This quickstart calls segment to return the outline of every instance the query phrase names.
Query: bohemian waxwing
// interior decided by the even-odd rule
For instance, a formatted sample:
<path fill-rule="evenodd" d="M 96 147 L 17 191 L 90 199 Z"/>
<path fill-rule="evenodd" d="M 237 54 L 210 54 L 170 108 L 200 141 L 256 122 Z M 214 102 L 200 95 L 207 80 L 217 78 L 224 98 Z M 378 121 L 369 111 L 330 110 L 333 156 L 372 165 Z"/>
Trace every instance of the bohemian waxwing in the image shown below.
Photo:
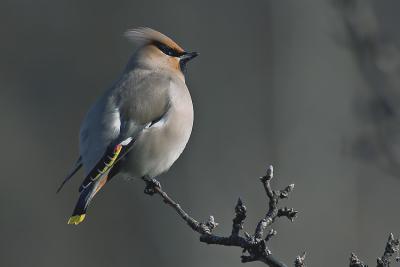
<path fill-rule="evenodd" d="M 140 46 L 130 59 L 123 73 L 111 87 L 92 105 L 83 121 L 80 131 L 80 156 L 69 175 L 64 180 L 57 192 L 59 192 L 65 183 L 83 166 L 86 177 L 79 188 L 80 196 L 68 224 L 78 224 L 84 220 L 87 208 L 96 193 L 109 181 L 116 175 L 131 178 L 153 178 L 168 170 L 177 159 L 183 151 L 189 139 L 193 123 L 193 109 L 191 97 L 185 82 L 185 67 L 187 62 L 198 55 L 196 52 L 186 52 L 175 42 L 161 33 L 149 28 L 139 28 L 125 32 L 127 37 Z"/>

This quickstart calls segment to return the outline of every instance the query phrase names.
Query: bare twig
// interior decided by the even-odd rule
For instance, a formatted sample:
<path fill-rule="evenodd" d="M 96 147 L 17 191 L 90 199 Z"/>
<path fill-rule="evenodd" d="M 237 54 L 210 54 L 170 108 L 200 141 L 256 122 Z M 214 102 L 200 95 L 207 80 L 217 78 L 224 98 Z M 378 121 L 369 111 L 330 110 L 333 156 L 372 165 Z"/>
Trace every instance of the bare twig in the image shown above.
<path fill-rule="evenodd" d="M 146 183 L 145 193 L 151 195 L 156 194 L 160 195 L 166 204 L 172 207 L 189 226 L 191 229 L 200 234 L 200 241 L 209 244 L 229 246 L 234 246 L 242 248 L 244 254 L 240 257 L 243 263 L 247 262 L 260 261 L 272 267 L 288 267 L 284 263 L 278 260 L 271 255 L 271 251 L 267 248 L 267 243 L 277 232 L 271 228 L 264 238 L 264 231 L 273 224 L 276 218 L 281 217 L 285 217 L 292 221 L 294 220 L 298 212 L 293 209 L 278 207 L 279 201 L 288 197 L 290 193 L 294 188 L 294 183 L 281 190 L 273 190 L 270 183 L 273 177 L 273 167 L 269 165 L 266 175 L 260 178 L 269 200 L 268 205 L 268 210 L 265 216 L 261 219 L 257 225 L 253 236 L 244 231 L 244 236 L 239 235 L 242 230 L 247 210 L 242 200 L 239 198 L 235 207 L 235 216 L 233 220 L 231 235 L 226 237 L 213 234 L 213 230 L 218 226 L 212 215 L 206 222 L 199 222 L 193 218 L 186 212 L 181 207 L 178 203 L 168 196 L 166 192 L 162 190 L 159 182 L 153 179 L 144 177 L 143 179 Z M 296 258 L 295 267 L 304 267 L 305 254 Z"/>
<path fill-rule="evenodd" d="M 392 258 L 394 254 L 398 254 L 394 260 L 399 261 L 399 251 L 400 241 L 397 237 L 396 240 L 391 232 L 388 238 L 383 256 L 379 258 L 377 258 L 377 267 L 390 267 L 391 259 Z M 350 259 L 350 267 L 368 267 L 353 253 L 352 252 Z"/>
<path fill-rule="evenodd" d="M 306 266 L 305 263 L 306 252 L 304 252 L 302 256 L 297 256 L 296 260 L 295 261 L 295 267 L 304 267 Z"/>
<path fill-rule="evenodd" d="M 348 266 L 353 267 L 369 267 L 363 263 L 354 253 L 351 253 L 350 261 L 350 265 Z"/>
<path fill-rule="evenodd" d="M 400 242 L 398 238 L 396 240 L 394 237 L 392 233 L 390 233 L 390 234 L 387 241 L 384 253 L 382 257 L 377 259 L 377 267 L 389 267 L 391 262 L 391 258 L 395 253 L 397 254 L 396 259 L 396 261 L 399 261 L 399 248 Z"/>
<path fill-rule="evenodd" d="M 208 220 L 204 222 L 200 222 L 191 217 L 188 213 L 184 211 L 178 203 L 168 196 L 166 192 L 162 190 L 160 183 L 157 180 L 144 177 L 143 179 L 146 184 L 145 193 L 150 195 L 159 194 L 166 204 L 172 207 L 184 221 L 188 224 L 191 229 L 200 234 L 200 241 L 207 244 L 239 247 L 243 249 L 243 254 L 241 258 L 242 263 L 260 261 L 272 267 L 287 267 L 287 265 L 274 257 L 266 245 L 277 232 L 270 228 L 264 238 L 264 231 L 273 224 L 278 217 L 285 217 L 292 221 L 296 218 L 298 212 L 291 208 L 279 208 L 278 205 L 280 200 L 288 198 L 289 194 L 294 188 L 294 183 L 281 190 L 273 190 L 270 183 L 273 177 L 273 168 L 271 165 L 267 170 L 266 175 L 260 178 L 268 198 L 268 210 L 266 214 L 258 223 L 253 236 L 245 231 L 241 237 L 240 233 L 243 229 L 243 225 L 247 215 L 247 209 L 241 199 L 239 198 L 235 207 L 235 216 L 233 220 L 231 235 L 226 237 L 214 234 L 213 230 L 219 225 L 211 215 Z M 399 253 L 400 241 L 390 234 L 382 257 L 377 259 L 377 267 L 390 267 L 391 259 L 397 253 L 396 261 L 399 261 Z M 350 259 L 350 267 L 368 267 L 352 252 Z M 306 252 L 297 257 L 294 262 L 294 267 L 306 267 L 305 262 Z"/>

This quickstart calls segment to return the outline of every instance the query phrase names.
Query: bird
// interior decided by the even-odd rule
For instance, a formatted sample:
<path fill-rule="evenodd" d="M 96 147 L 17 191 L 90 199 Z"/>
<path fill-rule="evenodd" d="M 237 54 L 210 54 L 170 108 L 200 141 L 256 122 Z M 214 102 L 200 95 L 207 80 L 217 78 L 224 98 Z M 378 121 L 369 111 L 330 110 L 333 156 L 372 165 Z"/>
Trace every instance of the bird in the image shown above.
<path fill-rule="evenodd" d="M 167 171 L 182 153 L 190 137 L 193 125 L 194 114 L 191 96 L 185 81 L 186 66 L 189 61 L 198 56 L 198 52 L 188 52 L 167 36 L 153 29 L 145 27 L 127 30 L 125 36 L 131 41 L 135 43 L 138 47 L 131 57 L 122 73 L 117 79 L 93 104 L 88 111 L 82 122 L 79 135 L 79 158 L 56 192 L 60 192 L 64 185 L 68 181 L 83 167 L 85 177 L 79 188 L 80 195 L 72 214 L 68 220 L 68 224 L 79 225 L 85 218 L 88 207 L 93 198 L 106 183 L 116 176 L 131 179 L 153 179 Z"/>

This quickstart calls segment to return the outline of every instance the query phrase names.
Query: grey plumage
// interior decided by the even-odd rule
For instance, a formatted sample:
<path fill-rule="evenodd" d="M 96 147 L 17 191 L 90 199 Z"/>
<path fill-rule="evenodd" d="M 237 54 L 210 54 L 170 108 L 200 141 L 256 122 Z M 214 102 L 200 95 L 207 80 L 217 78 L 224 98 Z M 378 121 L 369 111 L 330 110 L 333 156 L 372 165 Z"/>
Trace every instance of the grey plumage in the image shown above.
<path fill-rule="evenodd" d="M 190 95 L 184 82 L 171 73 L 157 70 L 144 70 L 137 66 L 122 75 L 121 79 L 93 105 L 83 122 L 80 135 L 80 152 L 86 174 L 88 174 L 101 158 L 109 145 L 118 143 L 130 137 L 136 140 L 131 152 L 126 156 L 125 165 L 121 166 L 124 174 L 130 178 L 139 178 L 146 175 L 151 177 L 155 177 L 168 169 L 181 153 L 189 138 L 191 132 L 193 120 L 193 110 Z M 152 125 L 152 121 L 158 121 Z"/>
<path fill-rule="evenodd" d="M 76 224 L 83 220 L 85 211 L 90 201 L 96 193 L 106 182 L 109 174 L 123 176 L 128 178 L 155 177 L 168 170 L 185 148 L 191 133 L 193 122 L 193 106 L 182 69 L 188 60 L 195 57 L 198 53 L 187 53 L 178 45 L 165 35 L 147 28 L 141 28 L 129 32 L 128 36 L 141 45 L 129 61 L 127 66 L 120 77 L 92 106 L 88 112 L 82 124 L 80 132 L 80 159 L 79 164 L 83 166 L 87 178 L 81 188 L 82 193 L 74 212 L 74 216 L 81 215 L 82 219 L 71 221 Z M 105 158 L 113 158 L 106 154 L 125 140 L 132 140 L 128 150 L 117 159 L 118 165 L 117 171 L 113 170 L 115 163 L 110 164 L 111 169 L 104 169 L 104 174 L 95 179 L 89 177 Z M 76 169 L 66 180 L 76 172 Z"/>

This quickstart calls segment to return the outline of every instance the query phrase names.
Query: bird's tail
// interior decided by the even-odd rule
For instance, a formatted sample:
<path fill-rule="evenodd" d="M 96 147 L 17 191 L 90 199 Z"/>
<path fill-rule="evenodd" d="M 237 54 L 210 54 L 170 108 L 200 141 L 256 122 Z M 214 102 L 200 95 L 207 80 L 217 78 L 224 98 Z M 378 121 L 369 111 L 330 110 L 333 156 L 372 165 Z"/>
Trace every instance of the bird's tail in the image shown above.
<path fill-rule="evenodd" d="M 82 166 L 82 157 L 79 157 L 69 174 L 67 175 L 59 187 L 58 186 L 57 193 L 59 193 L 67 181 L 69 181 Z"/>
<path fill-rule="evenodd" d="M 87 187 L 82 190 L 78 201 L 71 216 L 68 221 L 68 224 L 72 224 L 77 225 L 82 222 L 85 218 L 87 209 L 91 201 L 98 191 L 106 184 L 109 179 L 108 173 L 105 173 L 96 183 L 92 183 L 91 185 Z"/>

